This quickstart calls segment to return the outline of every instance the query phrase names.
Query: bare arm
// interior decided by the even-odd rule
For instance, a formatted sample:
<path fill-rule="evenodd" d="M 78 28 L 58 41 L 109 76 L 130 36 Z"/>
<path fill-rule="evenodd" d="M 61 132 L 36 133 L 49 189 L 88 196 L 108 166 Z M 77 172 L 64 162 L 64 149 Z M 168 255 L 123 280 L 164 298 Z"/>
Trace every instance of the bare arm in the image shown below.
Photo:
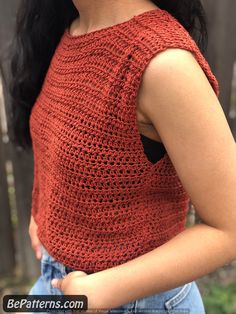
<path fill-rule="evenodd" d="M 38 237 L 37 232 L 38 227 L 32 214 L 30 218 L 29 230 L 28 230 L 31 242 L 31 245 L 35 253 L 37 259 L 41 259 L 42 255 L 41 247 L 41 243 Z"/>
<path fill-rule="evenodd" d="M 145 114 L 150 118 L 162 139 L 171 160 L 185 189 L 188 193 L 195 208 L 204 223 L 188 228 L 163 245 L 126 263 L 88 276 L 96 287 L 97 291 L 103 291 L 97 297 L 96 303 L 101 308 L 112 308 L 140 298 L 171 289 L 196 279 L 213 271 L 236 258 L 236 149 L 234 140 L 218 100 L 202 70 L 191 53 L 183 50 L 175 49 L 170 49 L 157 55 L 150 63 L 144 75 L 142 89 L 144 101 L 142 105 Z M 66 281 L 63 288 L 66 292 Z"/>

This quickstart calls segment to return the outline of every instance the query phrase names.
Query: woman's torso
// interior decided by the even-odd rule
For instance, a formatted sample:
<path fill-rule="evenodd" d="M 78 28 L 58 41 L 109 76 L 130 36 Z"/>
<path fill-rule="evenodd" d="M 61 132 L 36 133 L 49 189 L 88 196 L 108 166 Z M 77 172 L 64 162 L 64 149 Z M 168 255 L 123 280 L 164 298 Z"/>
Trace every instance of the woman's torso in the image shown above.
<path fill-rule="evenodd" d="M 154 140 L 158 140 L 157 132 L 149 122 L 140 119 L 139 110 L 136 117 L 136 97 L 143 72 L 153 56 L 169 47 L 181 47 L 195 52 L 200 63 L 213 84 L 214 80 L 209 68 L 192 40 L 184 29 L 164 10 L 152 10 L 118 25 L 74 38 L 65 30 L 53 57 L 41 91 L 30 115 L 30 125 L 34 154 L 34 187 L 32 195 L 32 209 L 38 228 L 38 236 L 51 255 L 60 262 L 74 269 L 82 269 L 86 271 L 97 271 L 126 262 L 163 244 L 184 229 L 189 198 L 167 154 L 154 165 L 147 160 L 140 138 L 140 133 Z"/>

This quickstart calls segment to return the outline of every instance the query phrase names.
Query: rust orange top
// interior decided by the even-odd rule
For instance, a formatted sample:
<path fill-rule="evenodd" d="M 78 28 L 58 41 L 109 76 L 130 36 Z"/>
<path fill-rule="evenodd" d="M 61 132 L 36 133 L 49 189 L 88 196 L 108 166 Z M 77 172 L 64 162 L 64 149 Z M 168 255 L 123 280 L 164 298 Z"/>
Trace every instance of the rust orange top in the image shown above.
<path fill-rule="evenodd" d="M 127 21 L 82 35 L 71 36 L 68 27 L 63 34 L 53 56 L 41 90 L 32 109 L 30 117 L 30 130 L 33 144 L 34 162 L 34 182 L 32 194 L 32 214 L 37 222 L 39 239 L 53 257 L 65 265 L 77 270 L 90 271 L 99 271 L 125 262 L 154 249 L 163 244 L 185 229 L 186 218 L 190 199 L 181 182 L 167 153 L 155 164 L 151 163 L 145 155 L 136 118 L 136 98 L 144 70 L 154 55 L 168 48 L 179 48 L 192 51 L 218 96 L 219 90 L 218 83 L 210 68 L 193 39 L 178 21 L 165 10 L 154 9 L 135 16 Z"/>

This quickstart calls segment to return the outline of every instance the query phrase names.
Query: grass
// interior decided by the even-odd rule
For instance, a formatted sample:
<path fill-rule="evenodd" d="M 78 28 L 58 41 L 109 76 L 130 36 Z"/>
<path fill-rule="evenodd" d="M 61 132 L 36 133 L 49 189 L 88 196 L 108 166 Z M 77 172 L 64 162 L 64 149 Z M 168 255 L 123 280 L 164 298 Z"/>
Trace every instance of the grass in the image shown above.
<path fill-rule="evenodd" d="M 217 282 L 211 283 L 207 286 L 207 292 L 203 295 L 203 299 L 206 311 L 207 314 L 236 314 L 236 281 L 229 284 L 225 286 Z"/>

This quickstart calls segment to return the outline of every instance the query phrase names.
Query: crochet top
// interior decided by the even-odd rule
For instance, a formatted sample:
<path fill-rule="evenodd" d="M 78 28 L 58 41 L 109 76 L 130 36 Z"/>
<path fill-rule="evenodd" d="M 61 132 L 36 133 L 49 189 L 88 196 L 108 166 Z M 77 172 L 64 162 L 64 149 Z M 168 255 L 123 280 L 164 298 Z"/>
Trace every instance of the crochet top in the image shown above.
<path fill-rule="evenodd" d="M 158 8 L 141 13 L 124 22 L 78 36 L 72 36 L 66 28 L 57 46 L 51 61 L 40 92 L 32 109 L 30 117 L 30 129 L 34 160 L 34 178 L 32 194 L 32 214 L 38 226 L 38 237 L 48 251 L 56 260 L 69 267 L 87 272 L 95 272 L 124 263 L 163 244 L 185 229 L 186 219 L 190 197 L 185 190 L 166 151 L 162 158 L 155 163 L 148 160 L 141 141 L 136 114 L 136 98 L 144 71 L 152 57 L 168 48 L 180 48 L 192 51 L 218 96 L 219 90 L 218 83 L 210 68 L 193 39 L 178 21 L 166 11 Z"/>

